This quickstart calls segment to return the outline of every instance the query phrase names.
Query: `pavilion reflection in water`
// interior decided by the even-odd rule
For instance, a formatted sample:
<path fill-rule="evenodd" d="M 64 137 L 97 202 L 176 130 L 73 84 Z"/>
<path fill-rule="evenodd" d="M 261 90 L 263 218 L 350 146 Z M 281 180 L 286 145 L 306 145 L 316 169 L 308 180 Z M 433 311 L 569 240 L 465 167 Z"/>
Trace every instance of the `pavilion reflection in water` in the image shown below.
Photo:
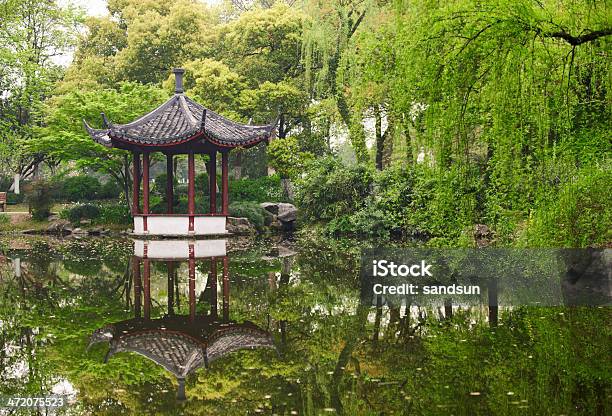
<path fill-rule="evenodd" d="M 185 400 L 185 380 L 188 375 L 233 351 L 258 348 L 276 348 L 269 332 L 248 321 L 239 323 L 229 320 L 229 259 L 226 252 L 226 240 L 159 240 L 151 241 L 135 240 L 132 261 L 132 280 L 134 291 L 134 318 L 109 324 L 94 331 L 91 336 L 89 346 L 99 342 L 109 342 L 109 349 L 105 358 L 105 362 L 116 353 L 123 352 L 137 353 L 150 359 L 163 367 L 177 378 L 178 384 L 177 399 Z M 166 262 L 168 291 L 168 301 L 167 312 L 160 318 L 151 319 L 151 262 Z M 207 286 L 204 292 L 209 294 L 210 311 L 206 313 L 196 313 L 196 265 L 200 261 L 209 266 Z M 188 291 L 189 315 L 175 314 L 175 306 L 179 307 L 178 274 L 178 262 L 188 261 Z M 222 314 L 218 314 L 217 281 L 219 265 L 222 277 Z"/>

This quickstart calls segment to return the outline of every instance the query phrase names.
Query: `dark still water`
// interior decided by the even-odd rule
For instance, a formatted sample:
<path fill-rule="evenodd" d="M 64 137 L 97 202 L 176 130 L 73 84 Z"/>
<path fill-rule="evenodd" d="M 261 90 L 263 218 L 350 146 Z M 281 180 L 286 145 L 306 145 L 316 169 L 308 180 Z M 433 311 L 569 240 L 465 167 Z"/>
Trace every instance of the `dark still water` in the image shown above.
<path fill-rule="evenodd" d="M 237 415 L 250 414 L 307 415 L 335 414 L 354 415 L 533 415 L 612 414 L 612 321 L 609 307 L 501 307 L 493 314 L 486 301 L 470 305 L 439 303 L 421 307 L 405 302 L 391 306 L 362 301 L 359 269 L 361 246 L 352 241 L 262 241 L 222 240 L 145 242 L 111 238 L 58 240 L 20 237 L 0 240 L 0 395 L 6 397 L 35 397 L 60 395 L 67 403 L 59 409 L 0 409 L 0 414 L 139 415 Z"/>

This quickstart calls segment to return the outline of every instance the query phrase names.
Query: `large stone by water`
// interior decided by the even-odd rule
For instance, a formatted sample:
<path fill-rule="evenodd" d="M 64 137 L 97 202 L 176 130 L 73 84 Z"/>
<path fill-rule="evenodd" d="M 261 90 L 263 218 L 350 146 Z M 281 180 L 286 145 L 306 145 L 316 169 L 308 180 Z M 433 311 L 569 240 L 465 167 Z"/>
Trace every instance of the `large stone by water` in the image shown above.
<path fill-rule="evenodd" d="M 259 205 L 267 212 L 266 225 L 273 229 L 285 231 L 293 231 L 295 228 L 295 222 L 297 218 L 297 209 L 293 204 L 287 203 L 265 202 Z"/>
<path fill-rule="evenodd" d="M 50 223 L 47 228 L 47 232 L 51 234 L 65 235 L 70 234 L 73 230 L 70 222 L 61 218 Z"/>
<path fill-rule="evenodd" d="M 297 218 L 297 208 L 293 204 L 285 203 L 278 203 L 278 212 L 277 216 L 278 220 L 283 223 L 294 222 Z"/>
<path fill-rule="evenodd" d="M 275 215 L 278 215 L 279 208 L 279 204 L 277 203 L 269 202 L 265 202 L 260 204 L 261 207 L 268 212 Z"/>

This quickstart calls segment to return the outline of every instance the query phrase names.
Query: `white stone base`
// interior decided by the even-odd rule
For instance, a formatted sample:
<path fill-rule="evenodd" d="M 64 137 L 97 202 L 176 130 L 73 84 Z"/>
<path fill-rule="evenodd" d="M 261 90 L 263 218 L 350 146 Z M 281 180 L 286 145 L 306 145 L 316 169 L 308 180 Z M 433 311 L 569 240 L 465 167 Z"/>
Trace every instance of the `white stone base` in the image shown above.
<path fill-rule="evenodd" d="M 177 260 L 189 258 L 189 247 L 193 244 L 194 254 L 194 258 L 221 257 L 226 256 L 226 239 L 207 239 L 205 240 L 134 240 L 134 255 L 141 258 L 147 258 L 155 260 Z M 145 253 L 145 245 L 146 247 L 146 256 Z"/>
<path fill-rule="evenodd" d="M 226 227 L 226 216 L 194 216 L 194 232 L 189 231 L 189 215 L 178 215 L 164 216 L 160 215 L 152 216 L 147 216 L 147 230 L 144 229 L 144 218 L 141 214 L 134 216 L 134 229 L 133 233 L 136 235 L 149 236 L 172 236 L 217 235 L 227 234 Z"/>

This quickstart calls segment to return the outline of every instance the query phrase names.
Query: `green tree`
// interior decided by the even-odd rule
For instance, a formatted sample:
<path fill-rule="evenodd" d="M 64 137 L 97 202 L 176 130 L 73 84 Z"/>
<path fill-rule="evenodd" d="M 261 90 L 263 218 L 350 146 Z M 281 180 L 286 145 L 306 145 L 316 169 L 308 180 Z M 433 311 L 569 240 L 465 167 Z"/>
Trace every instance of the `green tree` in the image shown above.
<path fill-rule="evenodd" d="M 93 125 L 102 125 L 100 112 L 105 112 L 109 119 L 117 123 L 126 123 L 159 106 L 168 96 L 161 88 L 133 83 L 121 83 L 118 90 L 106 89 L 81 92 L 77 90 L 61 96 L 54 97 L 49 106 L 46 122 L 46 126 L 37 131 L 38 139 L 28 143 L 28 151 L 44 153 L 48 158 L 63 162 L 75 162 L 77 167 L 92 169 L 110 175 L 123 190 L 125 199 L 129 201 L 131 178 L 130 174 L 131 159 L 125 151 L 107 148 L 92 141 L 82 125 L 83 118 Z"/>
<path fill-rule="evenodd" d="M 61 77 L 62 69 L 53 62 L 53 58 L 67 51 L 75 42 L 80 15 L 75 9 L 61 6 L 57 1 L 45 1 L 29 0 L 23 1 L 7 0 L 0 4 L 0 73 L 0 143 L 1 173 L 15 172 L 27 177 L 34 173 L 41 162 L 45 161 L 45 154 L 24 151 L 24 144 L 34 138 L 34 128 L 41 124 L 43 103 L 49 97 L 54 82 Z"/>

